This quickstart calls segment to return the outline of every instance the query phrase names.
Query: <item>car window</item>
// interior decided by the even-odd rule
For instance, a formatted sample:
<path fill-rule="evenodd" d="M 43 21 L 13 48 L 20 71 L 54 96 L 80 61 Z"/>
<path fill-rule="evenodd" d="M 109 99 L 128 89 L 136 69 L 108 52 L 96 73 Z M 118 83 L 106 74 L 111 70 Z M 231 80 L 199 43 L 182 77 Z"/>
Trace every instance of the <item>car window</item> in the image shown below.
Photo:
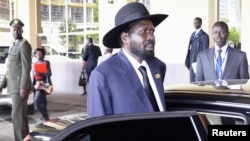
<path fill-rule="evenodd" d="M 59 140 L 82 141 L 143 141 L 147 140 L 158 141 L 163 141 L 167 140 L 172 141 L 179 141 L 185 139 L 185 140 L 200 141 L 207 140 L 206 138 L 207 134 L 199 119 L 198 115 L 194 116 L 183 116 L 185 117 L 180 116 L 178 117 L 174 116 L 166 118 L 159 117 L 147 118 L 141 118 L 117 121 L 112 121 L 101 123 L 97 123 L 90 126 L 76 130 L 77 129 L 76 125 L 72 125 L 76 127 L 71 127 L 65 130 L 69 130 L 73 129 L 77 131 L 71 133 L 65 138 Z M 65 131 L 61 133 L 61 134 L 65 135 Z M 58 136 L 63 137 L 59 134 Z"/>
<path fill-rule="evenodd" d="M 202 121 L 205 126 L 210 125 L 222 125 L 227 124 L 240 125 L 248 125 L 249 123 L 248 118 L 243 115 L 224 114 L 210 113 L 200 113 L 200 117 L 202 117 Z M 225 122 L 225 121 L 229 121 L 226 123 Z"/>
<path fill-rule="evenodd" d="M 170 118 L 168 119 L 146 120 L 141 120 L 127 121 L 116 123 L 103 124 L 98 126 L 93 127 L 88 129 L 89 139 L 92 141 L 101 141 L 105 140 L 110 141 L 143 141 L 147 140 L 158 141 L 162 141 L 166 139 L 170 140 L 181 140 L 184 136 L 187 140 L 198 141 L 197 135 L 196 134 L 195 129 L 190 121 L 190 119 L 186 118 Z"/>

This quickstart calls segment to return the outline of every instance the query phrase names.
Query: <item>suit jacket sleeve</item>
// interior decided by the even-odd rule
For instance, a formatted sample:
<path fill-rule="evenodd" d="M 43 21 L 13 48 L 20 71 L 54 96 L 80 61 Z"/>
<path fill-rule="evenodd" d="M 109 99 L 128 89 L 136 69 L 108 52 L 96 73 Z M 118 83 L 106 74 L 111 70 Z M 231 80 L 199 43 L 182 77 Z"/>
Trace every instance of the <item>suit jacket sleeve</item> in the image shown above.
<path fill-rule="evenodd" d="M 32 50 L 31 45 L 25 40 L 24 39 L 23 44 L 21 48 L 21 57 L 22 71 L 20 84 L 20 88 L 26 89 L 30 89 L 31 87 L 31 82 L 30 75 L 31 69 L 32 57 L 31 59 Z"/>
<path fill-rule="evenodd" d="M 245 51 L 243 54 L 243 58 L 242 62 L 240 66 L 240 78 L 243 79 L 249 79 L 248 63 L 247 57 Z"/>
<path fill-rule="evenodd" d="M 196 81 L 204 81 L 204 76 L 203 71 L 202 60 L 201 62 L 202 59 L 200 53 L 199 53 L 197 57 L 197 61 L 196 72 L 196 76 L 195 74 L 196 78 Z"/>
<path fill-rule="evenodd" d="M 111 100 L 112 96 L 110 94 L 110 90 L 107 84 L 109 84 L 105 81 L 107 80 L 103 74 L 98 71 L 94 70 L 93 72 L 92 70 L 92 74 L 90 78 L 89 85 L 89 92 L 91 95 L 92 96 L 88 96 L 88 117 L 93 117 L 107 115 L 113 114 L 112 99 Z"/>
<path fill-rule="evenodd" d="M 87 61 L 89 56 L 89 46 L 85 46 L 84 51 L 82 56 L 82 60 Z"/>
<path fill-rule="evenodd" d="M 202 51 L 209 48 L 209 37 L 204 31 L 203 34 L 201 37 L 201 50 L 199 51 Z"/>
<path fill-rule="evenodd" d="M 190 46 L 191 42 L 192 34 L 194 34 L 193 32 L 190 37 L 188 46 L 187 51 L 185 62 L 185 66 L 189 69 L 190 65 Z"/>

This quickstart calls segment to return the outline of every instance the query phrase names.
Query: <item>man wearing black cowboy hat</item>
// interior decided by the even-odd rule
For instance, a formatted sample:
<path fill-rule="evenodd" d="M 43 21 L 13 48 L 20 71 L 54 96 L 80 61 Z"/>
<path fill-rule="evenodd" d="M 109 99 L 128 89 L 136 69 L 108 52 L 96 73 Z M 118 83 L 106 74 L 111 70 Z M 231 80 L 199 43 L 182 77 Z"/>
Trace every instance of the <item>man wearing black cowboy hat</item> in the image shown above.
<path fill-rule="evenodd" d="M 155 37 L 154 35 L 155 27 L 163 21 L 169 15 L 161 14 L 150 15 L 144 4 L 134 2 L 127 4 L 118 11 L 115 18 L 115 27 L 106 34 L 103 39 L 103 43 L 106 47 L 113 48 L 121 48 L 120 52 L 112 56 L 94 69 L 90 77 L 88 101 L 88 113 L 89 117 L 93 117 L 116 114 L 121 114 L 145 112 L 165 111 L 165 109 L 163 84 L 167 65 L 154 56 L 155 42 Z M 148 76 L 150 84 L 146 83 L 146 77 L 144 82 L 144 77 L 139 69 L 141 65 L 146 69 L 147 75 L 143 70 L 145 76 Z M 149 94 L 146 92 L 147 85 L 151 85 L 153 93 Z"/>
<path fill-rule="evenodd" d="M 2 89 L 7 87 L 7 92 L 11 94 L 12 100 L 12 112 L 11 114 L 13 125 L 15 140 L 16 141 L 22 141 L 29 132 L 29 129 L 27 113 L 28 109 L 27 102 L 29 94 L 30 91 L 32 87 L 30 75 L 32 59 L 31 56 L 32 50 L 31 46 L 28 41 L 24 39 L 22 35 L 23 31 L 22 27 L 24 26 L 23 22 L 19 19 L 13 19 L 10 23 L 11 28 L 11 32 L 13 36 L 14 40 L 11 47 L 10 47 L 7 64 L 7 71 L 0 85 L 0 95 L 2 90 Z"/>

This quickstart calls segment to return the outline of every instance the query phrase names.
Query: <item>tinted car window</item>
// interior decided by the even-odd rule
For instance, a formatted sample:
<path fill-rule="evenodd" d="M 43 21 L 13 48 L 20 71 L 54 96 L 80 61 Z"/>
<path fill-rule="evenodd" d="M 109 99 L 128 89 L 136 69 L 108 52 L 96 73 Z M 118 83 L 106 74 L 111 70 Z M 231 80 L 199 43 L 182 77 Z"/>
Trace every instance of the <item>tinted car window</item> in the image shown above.
<path fill-rule="evenodd" d="M 147 140 L 158 141 L 167 139 L 172 141 L 175 140 L 182 140 L 184 136 L 186 140 L 198 141 L 198 139 L 196 135 L 196 133 L 192 124 L 190 121 L 190 119 L 181 117 L 182 118 L 180 118 L 159 119 L 155 120 L 153 119 L 149 121 L 150 120 L 142 120 L 126 121 L 117 123 L 105 124 L 94 127 L 89 129 L 88 132 L 89 132 L 91 141 L 103 141 L 103 139 L 111 141 L 122 141 L 120 140 L 129 141 L 143 141 Z"/>
<path fill-rule="evenodd" d="M 70 129 L 76 129 L 72 133 L 68 133 L 69 134 L 66 138 L 62 139 L 62 135 L 68 134 L 64 131 L 57 135 L 61 140 L 68 141 L 128 141 L 166 141 L 164 140 L 173 141 L 180 141 L 184 139 L 186 140 L 195 141 L 206 140 L 206 135 L 205 130 L 200 121 L 199 117 L 197 115 L 194 117 L 176 117 L 174 116 L 166 118 L 159 117 L 153 118 L 139 118 L 131 120 L 113 121 L 102 123 L 97 123 L 87 127 L 81 128 L 77 127 L 77 125 L 82 125 L 80 122 L 70 127 L 65 130 L 71 132 Z M 53 140 L 60 140 L 57 138 L 53 138 Z M 89 122 L 87 120 L 82 122 Z"/>

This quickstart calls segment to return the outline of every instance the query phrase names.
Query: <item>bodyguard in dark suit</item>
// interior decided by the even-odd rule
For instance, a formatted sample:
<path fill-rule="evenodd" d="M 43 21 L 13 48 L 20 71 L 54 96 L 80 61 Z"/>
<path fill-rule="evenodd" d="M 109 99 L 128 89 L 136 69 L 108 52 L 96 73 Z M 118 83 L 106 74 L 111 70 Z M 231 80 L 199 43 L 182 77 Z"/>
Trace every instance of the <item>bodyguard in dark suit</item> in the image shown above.
<path fill-rule="evenodd" d="M 193 69 L 192 64 L 197 62 L 197 56 L 199 52 L 205 49 L 209 48 L 209 37 L 207 33 L 203 31 L 201 27 L 202 23 L 202 19 L 200 17 L 196 17 L 194 20 L 194 26 L 195 30 L 191 35 L 188 47 L 187 55 L 186 56 L 185 65 L 188 69 L 190 73 L 190 82 L 194 82 L 195 80 L 195 74 Z"/>
<path fill-rule="evenodd" d="M 229 34 L 228 26 L 225 22 L 217 21 L 213 26 L 212 34 L 215 45 L 213 48 L 207 49 L 203 51 L 198 54 L 197 64 L 196 81 L 214 80 L 217 86 L 219 83 L 219 86 L 223 84 L 223 80 L 230 79 L 249 79 L 248 64 L 246 53 L 237 49 L 230 47 L 227 41 Z M 235 124 L 235 120 L 233 118 L 221 117 L 222 123 L 225 124 Z"/>
<path fill-rule="evenodd" d="M 93 117 L 116 114 L 138 113 L 143 112 L 148 112 L 163 111 L 165 110 L 163 80 L 164 80 L 166 69 L 166 64 L 154 56 L 155 42 L 155 37 L 154 35 L 155 27 L 163 21 L 168 15 L 160 14 L 150 15 L 148 11 L 144 5 L 140 3 L 136 3 L 129 3 L 120 9 L 116 15 L 115 20 L 115 27 L 106 34 L 103 39 L 103 44 L 110 48 L 122 48 L 118 53 L 113 55 L 105 61 L 98 65 L 92 72 L 91 76 L 90 76 L 88 101 L 87 110 L 89 117 Z M 144 66 L 146 69 L 150 84 L 152 86 L 153 92 L 152 97 L 148 96 L 146 90 L 147 86 L 143 82 L 143 77 L 139 70 L 139 66 Z"/>
<path fill-rule="evenodd" d="M 30 91 L 32 87 L 30 74 L 31 68 L 31 64 L 32 60 L 31 55 L 32 50 L 31 46 L 27 40 L 22 37 L 23 32 L 22 28 L 24 25 L 22 21 L 18 19 L 14 19 L 10 22 L 11 30 L 11 31 L 15 40 L 10 48 L 9 54 L 7 60 L 7 71 L 0 85 L 0 91 L 2 91 L 2 87 L 3 88 L 7 87 L 7 92 L 11 94 L 12 98 L 12 112 L 11 114 L 13 125 L 15 140 L 18 141 L 22 141 L 29 132 L 28 120 L 27 115 L 27 102 L 29 94 Z"/>
<path fill-rule="evenodd" d="M 97 66 L 97 64 L 99 56 L 102 56 L 101 52 L 100 47 L 93 44 L 93 38 L 87 38 L 86 43 L 86 45 L 83 52 L 82 61 L 83 59 L 82 71 L 85 71 L 87 76 L 87 80 L 89 81 L 89 78 L 93 69 Z"/>

